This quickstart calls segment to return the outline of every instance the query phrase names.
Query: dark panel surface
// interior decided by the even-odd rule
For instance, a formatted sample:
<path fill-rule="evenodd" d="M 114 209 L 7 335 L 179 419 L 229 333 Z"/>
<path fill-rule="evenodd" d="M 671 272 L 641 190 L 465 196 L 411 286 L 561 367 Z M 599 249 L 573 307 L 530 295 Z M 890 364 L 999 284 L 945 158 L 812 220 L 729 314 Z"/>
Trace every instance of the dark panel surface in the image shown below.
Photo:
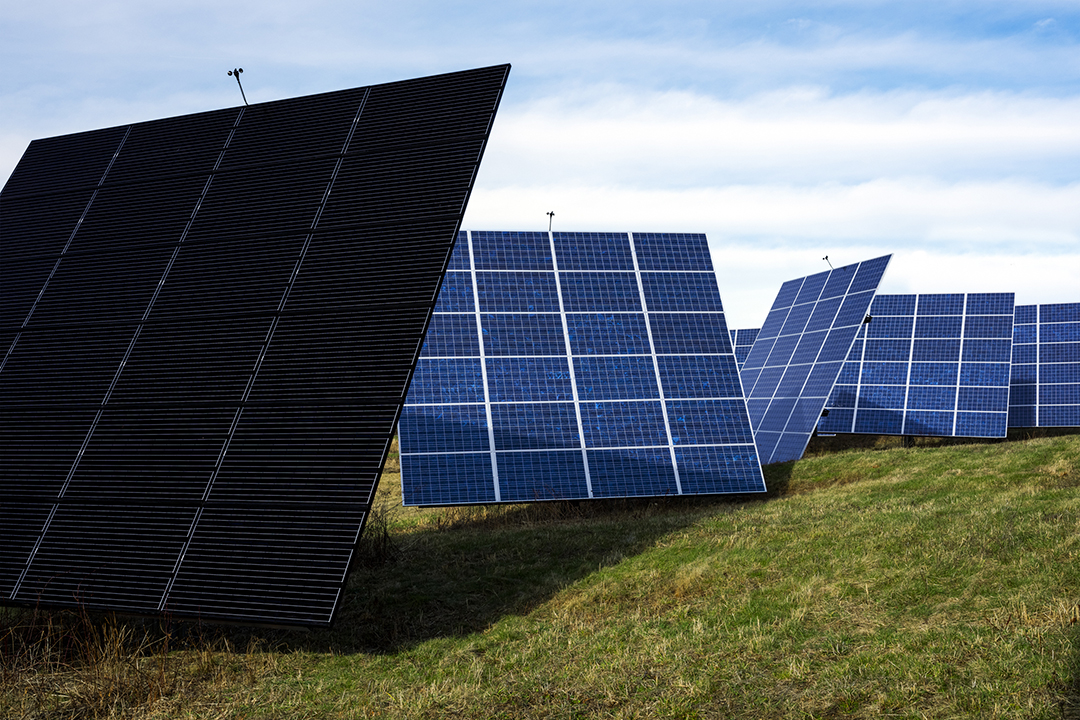
<path fill-rule="evenodd" d="M 324 625 L 332 621 L 418 357 L 510 66 L 496 67 L 172 118 L 32 142 L 0 195 L 0 404 L 0 534 L 8 541 L 0 565 L 0 603 L 75 606 L 258 623 Z"/>
<path fill-rule="evenodd" d="M 419 369 L 399 425 L 403 497 L 410 506 L 761 491 L 765 490 L 705 236 L 684 234 L 470 232 L 459 238 L 423 348 Z M 684 461 L 689 484 L 680 481 Z"/>

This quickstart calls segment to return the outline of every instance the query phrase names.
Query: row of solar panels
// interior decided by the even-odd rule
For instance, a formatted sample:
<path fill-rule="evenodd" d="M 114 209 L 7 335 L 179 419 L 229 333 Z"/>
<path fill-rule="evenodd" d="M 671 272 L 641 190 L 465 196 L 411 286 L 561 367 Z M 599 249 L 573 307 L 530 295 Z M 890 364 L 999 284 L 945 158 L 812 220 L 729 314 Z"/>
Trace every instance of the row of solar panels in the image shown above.
<path fill-rule="evenodd" d="M 761 464 L 800 457 L 870 305 L 889 258 L 877 258 L 785 284 L 755 348 L 762 348 L 773 325 L 776 351 L 752 353 L 741 379 L 704 234 L 471 232 L 460 233 L 399 425 L 404 503 L 425 505 L 765 491 Z M 763 360 L 751 383 L 749 366 L 759 355 Z M 791 348 L 783 359 L 779 347 Z"/>
<path fill-rule="evenodd" d="M 337 611 L 395 428 L 400 432 L 405 502 L 431 504 L 763 491 L 762 463 L 799 458 L 848 360 L 889 257 L 880 258 L 785 283 L 758 337 L 730 341 L 705 236 L 615 233 L 468 233 L 456 238 L 510 66 L 494 67 L 33 141 L 0 194 L 0 532 L 0 602 L 287 625 L 326 625 Z M 749 345 L 740 374 L 735 355 Z"/>
<path fill-rule="evenodd" d="M 872 321 L 860 331 L 818 424 L 818 431 L 827 434 L 854 433 L 929 436 L 1004 437 L 1008 428 L 1057 427 L 1080 427 L 1080 303 L 1014 306 L 1012 293 L 992 294 L 877 295 L 871 307 Z M 749 353 L 758 329 L 730 330 L 740 367 Z"/>
<path fill-rule="evenodd" d="M 1014 307 L 1014 294 L 875 295 L 888 256 L 784 283 L 762 329 L 727 330 L 705 236 L 692 234 L 462 232 L 453 255 L 399 426 L 404 503 L 423 505 L 762 491 L 759 465 L 799 458 L 813 432 L 1004 437 L 1008 426 L 1080 426 L 1080 304 Z"/>

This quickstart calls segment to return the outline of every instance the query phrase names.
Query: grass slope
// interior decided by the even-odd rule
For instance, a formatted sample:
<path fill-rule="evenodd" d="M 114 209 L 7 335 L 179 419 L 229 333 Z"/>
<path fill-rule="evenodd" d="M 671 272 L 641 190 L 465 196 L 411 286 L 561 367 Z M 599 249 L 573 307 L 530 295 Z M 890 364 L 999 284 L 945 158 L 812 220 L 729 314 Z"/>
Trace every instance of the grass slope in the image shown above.
<path fill-rule="evenodd" d="M 27 717 L 566 718 L 570 717 L 937 718 L 1080 718 L 1080 434 L 998 443 L 830 452 L 767 469 L 770 498 L 684 499 L 422 510 L 402 508 L 393 464 L 383 480 L 385 536 L 374 526 L 334 630 L 308 633 L 222 630 L 172 640 L 172 650 L 135 642 L 127 664 L 144 667 L 145 697 L 99 691 L 94 705 L 73 691 L 83 660 L 18 665 L 32 644 L 9 633 L 5 641 L 0 716 Z M 86 619 L 87 628 L 116 621 Z"/>

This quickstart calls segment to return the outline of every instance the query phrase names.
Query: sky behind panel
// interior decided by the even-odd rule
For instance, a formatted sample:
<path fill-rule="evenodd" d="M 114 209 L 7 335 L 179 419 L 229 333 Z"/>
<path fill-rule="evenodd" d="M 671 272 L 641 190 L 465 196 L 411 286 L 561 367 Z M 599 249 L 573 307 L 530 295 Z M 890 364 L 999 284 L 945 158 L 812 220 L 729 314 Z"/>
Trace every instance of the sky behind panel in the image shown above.
<path fill-rule="evenodd" d="M 554 229 L 706 232 L 710 240 L 731 327 L 760 327 L 780 278 L 803 276 L 833 266 L 895 251 L 884 293 L 1015 292 L 1017 304 L 1075 302 L 1080 252 L 1080 5 L 1064 0 L 961 2 L 686 2 L 516 3 L 351 2 L 318 0 L 300 5 L 271 0 L 79 3 L 69 0 L 30 3 L 8 3 L 0 17 L 0 108 L 0 181 L 4 181 L 31 139 L 241 104 L 239 89 L 226 71 L 240 66 L 248 100 L 258 102 L 505 62 L 515 68 L 463 226 L 546 230 L 548 211 L 555 211 Z"/>

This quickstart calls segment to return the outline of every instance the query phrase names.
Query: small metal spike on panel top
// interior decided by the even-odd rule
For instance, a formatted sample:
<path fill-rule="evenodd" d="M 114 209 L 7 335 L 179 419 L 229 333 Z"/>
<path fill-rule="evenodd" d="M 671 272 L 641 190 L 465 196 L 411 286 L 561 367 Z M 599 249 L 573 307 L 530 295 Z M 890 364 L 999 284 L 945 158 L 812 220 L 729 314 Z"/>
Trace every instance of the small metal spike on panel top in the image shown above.
<path fill-rule="evenodd" d="M 245 105 L 248 105 L 246 98 L 240 79 L 240 75 L 244 70 L 241 68 L 235 68 L 235 69 L 228 71 L 227 75 L 235 77 L 240 88 Z"/>

